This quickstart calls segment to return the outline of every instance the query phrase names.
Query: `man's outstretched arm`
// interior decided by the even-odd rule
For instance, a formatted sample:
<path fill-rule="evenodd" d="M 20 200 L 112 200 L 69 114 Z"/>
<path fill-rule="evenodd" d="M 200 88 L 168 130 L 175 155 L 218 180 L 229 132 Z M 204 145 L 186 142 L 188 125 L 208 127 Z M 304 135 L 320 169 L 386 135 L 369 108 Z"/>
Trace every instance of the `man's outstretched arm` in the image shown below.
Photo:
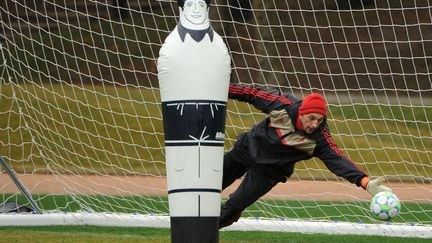
<path fill-rule="evenodd" d="M 325 164 L 330 171 L 336 175 L 342 177 L 346 179 L 352 183 L 362 187 L 366 190 L 373 196 L 379 192 L 384 191 L 391 191 L 391 189 L 385 186 L 381 185 L 384 181 L 384 177 L 379 177 L 373 180 L 371 180 L 365 172 L 353 162 L 347 156 L 341 152 L 333 140 L 328 132 L 327 128 L 324 128 L 321 132 L 325 138 L 316 154 Z"/>
<path fill-rule="evenodd" d="M 275 89 L 270 89 L 258 88 L 251 85 L 239 84 L 235 84 L 231 83 L 229 87 L 229 98 L 237 100 L 246 102 L 265 113 L 269 113 L 273 110 L 279 109 L 287 105 L 290 105 L 298 100 L 291 96 L 286 96 L 282 95 L 280 91 Z"/>

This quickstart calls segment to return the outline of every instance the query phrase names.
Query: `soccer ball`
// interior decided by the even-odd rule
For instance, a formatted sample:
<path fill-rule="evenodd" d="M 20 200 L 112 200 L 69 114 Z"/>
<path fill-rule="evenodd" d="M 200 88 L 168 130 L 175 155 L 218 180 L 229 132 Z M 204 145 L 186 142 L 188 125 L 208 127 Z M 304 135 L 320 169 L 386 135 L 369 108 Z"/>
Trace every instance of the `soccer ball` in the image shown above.
<path fill-rule="evenodd" d="M 391 192 L 385 191 L 384 192 L 380 192 L 375 195 L 372 199 L 370 207 L 371 209 L 372 214 L 377 217 L 381 220 L 385 220 L 386 221 L 391 219 L 395 217 L 399 214 L 401 208 L 401 204 L 399 200 L 395 194 Z"/>

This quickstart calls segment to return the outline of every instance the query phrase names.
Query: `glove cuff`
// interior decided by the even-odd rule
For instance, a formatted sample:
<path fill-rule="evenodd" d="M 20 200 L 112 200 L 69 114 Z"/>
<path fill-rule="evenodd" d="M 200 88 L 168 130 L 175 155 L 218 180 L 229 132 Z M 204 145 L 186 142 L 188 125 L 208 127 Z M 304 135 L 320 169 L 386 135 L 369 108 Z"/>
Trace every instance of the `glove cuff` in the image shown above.
<path fill-rule="evenodd" d="M 362 178 L 360 182 L 361 187 L 366 190 L 367 186 L 367 185 L 370 181 L 369 177 L 366 176 Z"/>

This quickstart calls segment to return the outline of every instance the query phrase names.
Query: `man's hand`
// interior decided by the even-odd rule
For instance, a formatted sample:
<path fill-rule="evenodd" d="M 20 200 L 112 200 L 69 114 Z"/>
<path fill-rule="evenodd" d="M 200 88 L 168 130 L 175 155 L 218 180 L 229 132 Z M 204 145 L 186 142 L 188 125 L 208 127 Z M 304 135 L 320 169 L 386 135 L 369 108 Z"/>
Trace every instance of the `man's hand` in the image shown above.
<path fill-rule="evenodd" d="M 384 182 L 384 177 L 379 177 L 375 179 L 368 182 L 366 189 L 370 195 L 371 194 L 373 196 L 380 192 L 385 191 L 390 191 L 391 193 L 392 189 L 390 188 L 382 185 L 380 184 Z"/>

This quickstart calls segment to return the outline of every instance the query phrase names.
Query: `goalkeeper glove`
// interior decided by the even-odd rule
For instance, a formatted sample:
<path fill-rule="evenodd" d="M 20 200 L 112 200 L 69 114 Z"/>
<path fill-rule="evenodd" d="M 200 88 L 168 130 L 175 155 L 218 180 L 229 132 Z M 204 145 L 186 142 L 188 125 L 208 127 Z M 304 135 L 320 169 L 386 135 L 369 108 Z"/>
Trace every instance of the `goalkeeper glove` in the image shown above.
<path fill-rule="evenodd" d="M 373 196 L 380 192 L 385 191 L 390 191 L 391 193 L 392 189 L 391 188 L 381 185 L 384 181 L 385 180 L 384 177 L 379 177 L 373 180 L 371 180 L 367 177 L 366 177 L 362 179 L 362 182 L 367 182 L 365 189 L 366 189 L 369 194 Z"/>

